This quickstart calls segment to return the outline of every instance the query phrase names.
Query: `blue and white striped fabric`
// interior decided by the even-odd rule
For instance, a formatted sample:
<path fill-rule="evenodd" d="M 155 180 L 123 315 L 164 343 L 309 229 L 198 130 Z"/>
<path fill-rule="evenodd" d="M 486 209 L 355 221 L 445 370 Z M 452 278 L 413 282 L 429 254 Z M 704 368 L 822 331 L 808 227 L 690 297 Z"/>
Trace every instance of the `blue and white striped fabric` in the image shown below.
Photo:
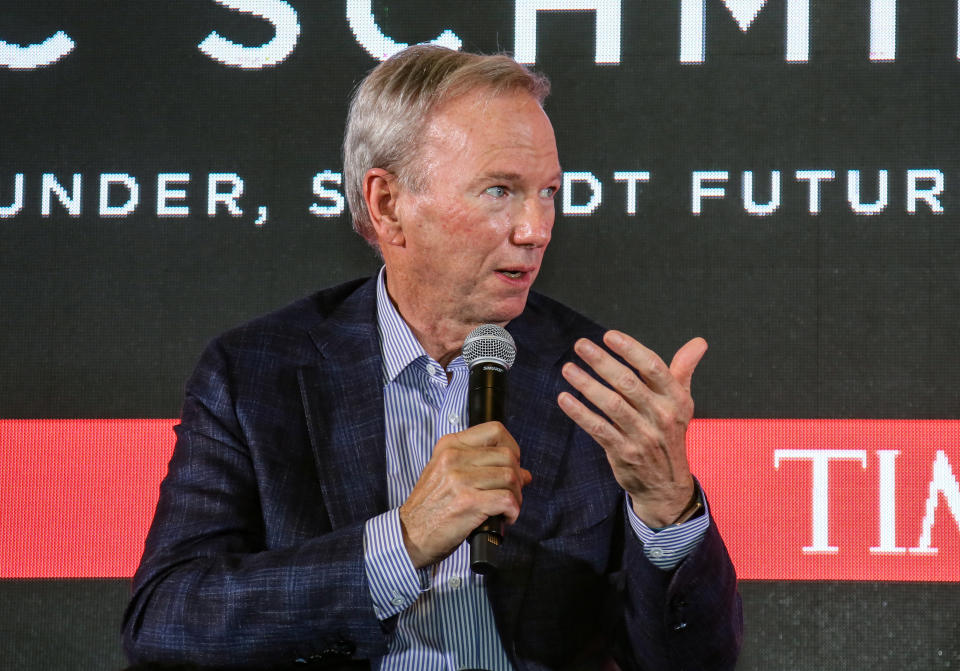
<path fill-rule="evenodd" d="M 657 567 L 664 570 L 672 569 L 697 545 L 707 532 L 710 523 L 709 512 L 707 506 L 706 497 L 702 497 L 704 508 L 704 514 L 683 524 L 668 527 L 655 531 L 642 522 L 633 511 L 627 495 L 626 507 L 632 529 L 643 544 L 645 556 Z"/>
<path fill-rule="evenodd" d="M 380 670 L 483 669 L 502 671 L 513 669 L 499 638 L 482 576 L 473 574 L 469 567 L 469 549 L 465 542 L 443 561 L 418 573 L 404 549 L 397 510 L 410 494 L 439 437 L 468 428 L 466 402 L 469 371 L 461 356 L 453 360 L 445 370 L 428 356 L 392 304 L 386 292 L 384 269 L 378 279 L 378 323 L 381 345 L 386 425 L 386 456 L 389 511 L 367 521 L 364 533 L 365 564 L 376 614 L 381 619 L 399 615 L 387 656 L 381 660 Z M 627 506 L 633 527 L 645 545 L 647 556 L 660 568 L 672 568 L 702 537 L 708 525 L 708 517 L 655 533 L 640 521 Z"/>

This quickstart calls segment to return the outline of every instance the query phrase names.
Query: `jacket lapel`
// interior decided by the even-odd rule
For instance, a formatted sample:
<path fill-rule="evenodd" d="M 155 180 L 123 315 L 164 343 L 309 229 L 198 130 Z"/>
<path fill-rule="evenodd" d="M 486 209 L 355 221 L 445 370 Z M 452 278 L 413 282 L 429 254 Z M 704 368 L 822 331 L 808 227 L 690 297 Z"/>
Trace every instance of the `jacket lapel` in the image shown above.
<path fill-rule="evenodd" d="M 310 334 L 320 353 L 318 365 L 302 367 L 298 372 L 302 398 L 319 481 L 333 529 L 363 521 L 387 510 L 384 416 L 381 361 L 376 318 L 376 279 L 367 282 L 354 292 L 326 319 L 311 330 Z"/>

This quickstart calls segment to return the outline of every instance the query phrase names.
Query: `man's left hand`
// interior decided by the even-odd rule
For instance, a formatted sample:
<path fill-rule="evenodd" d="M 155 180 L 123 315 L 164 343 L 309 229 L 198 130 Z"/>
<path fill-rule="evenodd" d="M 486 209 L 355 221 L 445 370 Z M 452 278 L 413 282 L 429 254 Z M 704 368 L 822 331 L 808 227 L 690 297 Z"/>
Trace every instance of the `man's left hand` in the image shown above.
<path fill-rule="evenodd" d="M 634 511 L 651 528 L 667 526 L 680 516 L 692 498 L 695 487 L 686 456 L 686 429 L 693 415 L 694 404 L 690 392 L 692 375 L 707 348 L 706 340 L 694 338 L 677 351 L 669 367 L 657 354 L 626 334 L 609 330 L 603 337 L 603 342 L 629 365 L 622 364 L 600 347 L 586 339 L 580 339 L 574 347 L 576 353 L 609 387 L 603 384 L 574 363 L 567 363 L 563 368 L 564 378 L 604 415 L 594 412 L 566 391 L 557 397 L 561 409 L 603 447 L 617 481 L 631 497 Z"/>

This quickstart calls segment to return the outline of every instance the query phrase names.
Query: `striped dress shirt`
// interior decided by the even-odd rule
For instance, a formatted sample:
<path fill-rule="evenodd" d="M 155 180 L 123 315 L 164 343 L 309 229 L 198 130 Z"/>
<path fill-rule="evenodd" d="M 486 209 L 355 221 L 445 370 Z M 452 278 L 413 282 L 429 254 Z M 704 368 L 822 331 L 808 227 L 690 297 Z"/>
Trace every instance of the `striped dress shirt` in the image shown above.
<path fill-rule="evenodd" d="M 467 385 L 470 372 L 461 356 L 454 359 L 446 369 L 427 355 L 391 302 L 385 287 L 385 269 L 381 269 L 378 280 L 377 305 L 384 391 L 387 482 L 390 510 L 366 522 L 364 533 L 365 566 L 376 616 L 382 620 L 399 615 L 386 656 L 380 660 L 379 668 L 385 671 L 419 671 L 471 669 L 507 671 L 513 668 L 503 648 L 486 591 L 484 578 L 469 569 L 469 547 L 466 541 L 442 561 L 417 572 L 405 550 L 397 510 L 408 497 L 431 456 L 434 444 L 444 435 L 467 429 Z M 643 523 L 626 504 L 630 522 L 650 561 L 664 570 L 672 568 L 701 540 L 709 524 L 709 514 L 683 524 L 655 532 Z"/>

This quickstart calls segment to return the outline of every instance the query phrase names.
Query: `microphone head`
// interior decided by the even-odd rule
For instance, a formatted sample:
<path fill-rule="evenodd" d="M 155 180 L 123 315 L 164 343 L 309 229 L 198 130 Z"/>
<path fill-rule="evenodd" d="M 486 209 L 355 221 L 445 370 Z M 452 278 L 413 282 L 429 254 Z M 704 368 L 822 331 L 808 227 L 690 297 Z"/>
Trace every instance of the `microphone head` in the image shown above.
<path fill-rule="evenodd" d="M 465 361 L 470 369 L 481 363 L 491 363 L 501 366 L 506 370 L 510 369 L 515 361 L 516 353 L 516 345 L 511 335 L 502 327 L 492 324 L 485 324 L 477 327 L 468 335 L 464 342 L 462 354 Z"/>

